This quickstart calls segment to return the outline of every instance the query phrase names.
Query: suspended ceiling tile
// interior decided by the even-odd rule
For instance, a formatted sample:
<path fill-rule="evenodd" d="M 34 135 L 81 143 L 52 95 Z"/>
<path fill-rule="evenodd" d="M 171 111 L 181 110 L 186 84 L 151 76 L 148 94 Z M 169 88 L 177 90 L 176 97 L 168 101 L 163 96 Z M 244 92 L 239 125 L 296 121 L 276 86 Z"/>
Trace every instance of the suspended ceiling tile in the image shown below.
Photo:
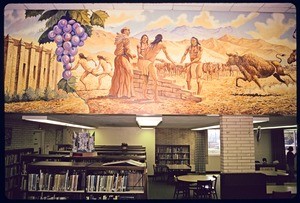
<path fill-rule="evenodd" d="M 282 7 L 263 7 L 259 9 L 258 12 L 285 12 L 290 8 Z"/>
<path fill-rule="evenodd" d="M 276 7 L 289 8 L 295 5 L 291 4 L 292 3 L 264 3 L 263 8 L 272 8 Z"/>
<path fill-rule="evenodd" d="M 286 11 L 288 13 L 296 13 L 296 8 L 291 8 Z"/>
<path fill-rule="evenodd" d="M 143 4 L 139 3 L 114 3 L 113 5 L 112 3 L 113 9 L 118 10 L 142 10 L 143 8 Z"/>
<path fill-rule="evenodd" d="M 143 5 L 143 9 L 148 10 L 173 10 L 173 5 L 175 4 L 171 3 L 154 3 L 148 4 L 150 3 L 144 3 Z"/>
<path fill-rule="evenodd" d="M 202 10 L 204 4 L 202 3 L 181 3 L 179 4 L 174 4 L 173 6 L 173 10 Z"/>
<path fill-rule="evenodd" d="M 257 12 L 263 5 L 263 3 L 238 3 L 234 4 L 230 11 L 234 11 L 247 12 Z"/>
<path fill-rule="evenodd" d="M 29 4 L 24 4 L 27 9 L 34 10 L 49 10 L 56 9 L 53 4 L 40 3 L 36 3 L 32 4 L 33 3 Z"/>
<path fill-rule="evenodd" d="M 17 10 L 26 9 L 25 5 L 23 4 L 8 4 L 5 6 L 5 10 L 11 10 L 16 9 Z"/>
<path fill-rule="evenodd" d="M 59 3 L 61 4 L 56 3 L 54 4 L 52 5 L 54 5 L 56 9 L 61 10 L 69 9 L 72 10 L 76 10 L 85 9 L 83 5 L 84 4 L 72 3 L 73 4 L 69 3 Z"/>
<path fill-rule="evenodd" d="M 112 10 L 114 9 L 113 4 L 109 3 L 87 3 L 83 4 L 85 9 L 96 10 Z"/>
<path fill-rule="evenodd" d="M 203 9 L 201 10 L 208 11 L 230 11 L 230 10 L 233 5 L 233 3 L 204 3 Z"/>

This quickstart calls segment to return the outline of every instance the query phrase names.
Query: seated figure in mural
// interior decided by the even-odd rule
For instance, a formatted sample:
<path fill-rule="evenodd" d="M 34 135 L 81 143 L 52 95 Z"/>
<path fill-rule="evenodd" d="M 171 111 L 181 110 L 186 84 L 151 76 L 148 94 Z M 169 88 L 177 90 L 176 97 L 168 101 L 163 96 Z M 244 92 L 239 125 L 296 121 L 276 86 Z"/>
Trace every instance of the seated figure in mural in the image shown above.
<path fill-rule="evenodd" d="M 201 81 L 202 71 L 202 65 L 200 59 L 201 61 L 202 54 L 202 50 L 201 45 L 196 37 L 192 37 L 190 41 L 191 44 L 188 46 L 183 55 L 180 63 L 183 63 L 186 58 L 186 56 L 189 52 L 190 58 L 190 64 L 189 62 L 186 66 L 187 70 L 187 76 L 186 80 L 188 89 L 191 90 L 192 68 L 194 68 L 196 69 L 196 79 L 198 87 L 197 88 L 197 94 L 200 95 L 202 87 Z"/>
<path fill-rule="evenodd" d="M 83 84 L 85 88 L 85 90 L 87 90 L 86 85 L 84 82 L 84 78 L 85 78 L 90 74 L 91 74 L 97 77 L 98 76 L 99 76 L 101 72 L 95 67 L 95 68 L 90 67 L 88 63 L 89 61 L 93 61 L 95 64 L 96 67 L 97 65 L 96 60 L 90 59 L 83 54 L 84 53 L 79 53 L 79 59 L 77 63 L 71 70 L 76 70 L 80 65 L 84 70 L 84 71 L 81 77 L 80 76 L 80 80 Z"/>
<path fill-rule="evenodd" d="M 114 97 L 125 97 L 129 98 L 135 96 L 133 84 L 133 68 L 130 62 L 130 59 L 132 59 L 136 57 L 135 55 L 131 53 L 130 46 L 130 38 L 129 40 L 130 29 L 127 27 L 125 27 L 121 29 L 121 33 L 117 33 L 115 40 L 116 50 L 115 48 L 114 55 L 115 53 L 114 66 L 115 70 L 112 78 L 111 87 L 109 92 L 109 96 Z"/>
<path fill-rule="evenodd" d="M 155 102 L 158 102 L 158 94 L 157 85 L 158 81 L 157 70 L 154 64 L 154 62 L 156 59 L 156 57 L 159 53 L 162 50 L 166 57 L 171 63 L 175 65 L 175 63 L 170 57 L 167 51 L 166 45 L 162 42 L 163 37 L 161 34 L 157 34 L 159 35 L 156 35 L 154 41 L 150 43 L 150 44 L 145 54 L 144 59 L 145 59 L 145 63 L 143 64 L 148 71 L 148 73 L 146 76 L 148 77 L 150 75 L 152 78 L 154 82 L 154 98 Z M 148 80 L 149 79 L 145 80 L 148 81 Z M 146 73 L 147 73 L 147 72 L 143 72 Z M 147 82 L 146 85 L 147 87 Z"/>
<path fill-rule="evenodd" d="M 101 72 L 98 78 L 98 85 L 97 89 L 100 89 L 102 82 L 102 78 L 105 78 L 103 77 L 108 76 L 113 77 L 113 69 L 111 63 L 106 59 L 102 56 L 101 55 L 97 55 L 97 57 L 99 61 L 98 68 L 101 66 L 103 70 L 103 72 Z"/>

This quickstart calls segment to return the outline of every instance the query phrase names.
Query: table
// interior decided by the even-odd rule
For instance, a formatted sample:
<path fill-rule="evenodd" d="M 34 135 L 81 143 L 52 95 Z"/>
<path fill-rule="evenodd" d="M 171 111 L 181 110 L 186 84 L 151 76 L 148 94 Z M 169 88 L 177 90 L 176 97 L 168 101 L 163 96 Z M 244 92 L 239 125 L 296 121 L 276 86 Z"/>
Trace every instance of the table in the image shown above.
<path fill-rule="evenodd" d="M 185 164 L 168 164 L 166 165 L 168 169 L 168 170 L 177 171 L 181 171 L 185 170 L 190 171 L 191 169 L 191 167 Z"/>
<path fill-rule="evenodd" d="M 267 194 L 270 195 L 271 195 L 273 191 L 279 192 L 283 192 L 292 191 L 290 192 L 294 195 L 297 194 L 297 188 L 296 184 L 294 185 L 269 185 L 265 186 L 267 187 L 266 191 L 267 189 Z"/>
<path fill-rule="evenodd" d="M 266 178 L 268 183 L 275 183 L 279 185 L 282 185 L 289 180 L 289 174 L 284 171 L 267 171 L 261 170 L 263 171 L 254 171 L 257 173 L 261 173 L 266 175 L 268 177 Z"/>
<path fill-rule="evenodd" d="M 166 164 L 166 166 L 168 170 L 168 181 L 173 180 L 174 175 L 177 176 L 184 175 L 191 171 L 191 167 L 185 164 Z"/>
<path fill-rule="evenodd" d="M 269 171 L 265 170 L 267 171 L 261 170 L 262 171 L 258 170 L 260 171 L 254 171 L 257 173 L 262 173 L 268 176 L 288 176 L 289 174 L 285 172 L 279 171 Z"/>
<path fill-rule="evenodd" d="M 178 181 L 181 181 L 186 183 L 189 184 L 189 189 L 192 190 L 192 187 L 197 187 L 193 184 L 197 183 L 197 181 L 205 181 L 209 180 L 213 181 L 214 179 L 212 175 L 180 175 L 182 176 L 178 176 Z M 188 197 L 190 197 L 189 194 Z"/>
<path fill-rule="evenodd" d="M 213 175 L 180 175 L 182 176 L 178 176 L 178 180 L 181 181 L 191 183 L 197 183 L 198 180 L 202 181 L 209 180 L 213 180 L 215 179 L 211 176 Z"/>

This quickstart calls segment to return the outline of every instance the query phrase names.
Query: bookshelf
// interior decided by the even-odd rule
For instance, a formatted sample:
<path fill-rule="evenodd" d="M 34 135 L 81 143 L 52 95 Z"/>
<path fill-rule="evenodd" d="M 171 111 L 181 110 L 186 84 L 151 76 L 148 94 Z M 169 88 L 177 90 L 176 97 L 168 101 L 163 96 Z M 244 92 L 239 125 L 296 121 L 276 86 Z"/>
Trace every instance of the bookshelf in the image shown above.
<path fill-rule="evenodd" d="M 20 148 L 22 149 L 17 149 L 5 150 L 5 196 L 9 199 L 13 199 L 11 198 L 17 199 L 22 198 L 20 194 L 20 183 L 22 175 L 21 159 L 22 155 L 34 153 L 34 149 L 32 148 Z"/>
<path fill-rule="evenodd" d="M 157 165 L 176 164 L 185 164 L 189 165 L 190 163 L 190 145 L 156 145 L 156 163 Z"/>
<path fill-rule="evenodd" d="M 147 182 L 146 165 L 142 166 L 126 165 L 121 164 L 104 166 L 103 163 L 95 162 L 96 163 L 73 162 L 38 161 L 40 162 L 37 162 L 28 164 L 28 181 L 27 199 L 66 199 L 70 200 L 75 199 L 88 199 L 92 200 L 99 199 L 147 199 Z"/>

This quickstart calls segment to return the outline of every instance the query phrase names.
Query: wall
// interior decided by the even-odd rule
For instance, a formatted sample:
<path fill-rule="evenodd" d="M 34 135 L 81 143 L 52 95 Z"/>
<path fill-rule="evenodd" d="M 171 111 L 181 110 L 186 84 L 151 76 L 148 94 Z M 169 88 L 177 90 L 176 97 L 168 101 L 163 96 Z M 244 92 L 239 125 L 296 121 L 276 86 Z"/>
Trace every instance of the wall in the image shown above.
<path fill-rule="evenodd" d="M 262 158 L 264 157 L 266 158 L 268 162 L 272 163 L 274 161 L 272 156 L 272 152 L 271 139 L 270 130 L 261 130 L 261 139 L 258 141 L 256 140 L 256 136 L 254 136 L 255 157 L 255 160 L 262 162 Z M 256 132 L 255 130 L 254 132 Z"/>
<path fill-rule="evenodd" d="M 11 145 L 4 148 L 6 149 L 27 148 L 34 148 L 33 141 L 33 133 L 36 131 L 41 131 L 41 130 L 45 132 L 45 153 L 47 153 L 55 148 L 56 138 L 56 130 L 61 127 L 56 126 L 52 125 L 39 125 L 38 123 L 25 121 L 17 121 L 13 119 L 5 119 L 5 128 L 11 128 L 12 130 L 12 136 Z"/>
<path fill-rule="evenodd" d="M 110 128 L 100 128 L 95 130 L 95 145 L 121 145 L 121 143 L 126 143 L 129 145 L 141 145 L 145 147 L 146 147 L 146 153 L 147 169 L 148 175 L 153 175 L 153 167 L 152 167 L 155 162 L 155 130 L 143 130 L 139 128 L 135 127 L 114 127 Z"/>

